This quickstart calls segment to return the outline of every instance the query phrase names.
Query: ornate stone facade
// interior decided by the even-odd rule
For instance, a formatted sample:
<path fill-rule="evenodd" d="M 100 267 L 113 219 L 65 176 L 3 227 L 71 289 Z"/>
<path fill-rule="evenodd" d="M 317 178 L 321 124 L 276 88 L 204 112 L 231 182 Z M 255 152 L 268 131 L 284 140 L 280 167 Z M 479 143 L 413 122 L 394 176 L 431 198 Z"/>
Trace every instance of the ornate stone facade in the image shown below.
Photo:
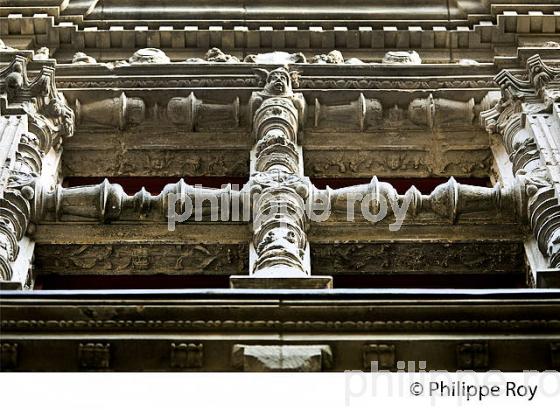
<path fill-rule="evenodd" d="M 560 266 L 560 160 L 558 152 L 560 133 L 560 6 L 551 1 L 535 6 L 510 1 L 506 6 L 494 1 L 383 1 L 372 4 L 352 0 L 342 9 L 326 9 L 306 0 L 296 6 L 277 0 L 258 6 L 228 7 L 210 0 L 203 5 L 148 1 L 124 14 L 117 1 L 28 1 L 3 4 L 0 10 L 0 255 L 2 370 L 322 371 L 370 368 L 374 360 L 382 370 L 395 370 L 402 361 L 426 361 L 427 368 L 527 370 L 557 367 Z M 53 354 L 44 355 L 46 332 Z"/>

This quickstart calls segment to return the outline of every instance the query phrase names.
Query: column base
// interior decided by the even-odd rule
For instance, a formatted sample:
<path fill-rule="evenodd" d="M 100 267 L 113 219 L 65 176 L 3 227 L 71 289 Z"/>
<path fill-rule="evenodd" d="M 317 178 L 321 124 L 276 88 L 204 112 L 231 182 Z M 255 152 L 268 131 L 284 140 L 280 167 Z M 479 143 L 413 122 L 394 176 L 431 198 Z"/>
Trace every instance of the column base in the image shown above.
<path fill-rule="evenodd" d="M 251 275 L 234 275 L 230 277 L 230 287 L 234 289 L 331 289 L 333 280 L 332 276 L 317 276 L 295 277 L 279 277 L 265 276 L 263 277 Z"/>

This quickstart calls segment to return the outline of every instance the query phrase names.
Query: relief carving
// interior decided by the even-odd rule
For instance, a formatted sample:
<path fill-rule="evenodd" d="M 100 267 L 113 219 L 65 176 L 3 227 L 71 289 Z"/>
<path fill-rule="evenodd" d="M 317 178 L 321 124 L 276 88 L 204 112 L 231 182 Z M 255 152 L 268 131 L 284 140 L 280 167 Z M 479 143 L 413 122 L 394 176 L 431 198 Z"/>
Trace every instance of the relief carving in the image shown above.
<path fill-rule="evenodd" d="M 110 368 L 110 343 L 80 343 L 78 347 L 78 359 L 80 368 L 86 370 L 105 370 Z"/>
<path fill-rule="evenodd" d="M 527 60 L 527 79 L 518 77 L 508 70 L 504 70 L 497 75 L 495 81 L 501 86 L 502 98 L 493 107 L 481 113 L 481 124 L 490 133 L 499 134 L 512 163 L 519 191 L 519 206 L 518 213 L 531 227 L 542 254 L 548 257 L 549 267 L 560 268 L 560 231 L 558 227 L 558 212 L 560 208 L 557 203 L 557 189 L 552 180 L 556 180 L 557 166 L 549 147 L 556 146 L 556 141 L 546 142 L 547 138 L 558 138 L 547 131 L 540 143 L 534 136 L 539 134 L 538 125 L 526 120 L 528 116 L 534 116 L 541 113 L 551 113 L 556 99 L 554 95 L 558 88 L 555 82 L 560 78 L 560 71 L 543 63 L 539 55 L 535 55 Z"/>
<path fill-rule="evenodd" d="M 156 274 L 160 273 L 185 274 L 201 272 L 210 273 L 242 273 L 246 268 L 248 257 L 248 250 L 246 244 L 227 245 L 223 244 L 175 245 L 122 245 L 38 245 L 36 249 L 36 264 L 39 269 L 46 274 L 55 273 L 59 274 L 75 272 L 82 274 Z"/>
<path fill-rule="evenodd" d="M 256 372 L 263 371 L 316 372 L 330 369 L 332 366 L 332 352 L 329 345 L 234 345 L 232 352 L 232 365 L 235 370 L 242 371 Z"/>
<path fill-rule="evenodd" d="M 463 370 L 470 370 L 483 371 L 488 370 L 489 362 L 489 356 L 488 343 L 465 343 L 457 345 L 457 368 Z"/>
<path fill-rule="evenodd" d="M 0 345 L 0 371 L 12 370 L 17 368 L 18 364 L 18 344 L 9 342 L 2 342 Z"/>
<path fill-rule="evenodd" d="M 170 364 L 171 368 L 182 369 L 195 369 L 202 368 L 203 364 L 203 343 L 171 343 L 171 353 Z"/>
<path fill-rule="evenodd" d="M 467 243 L 436 244 L 418 243 L 416 247 L 412 248 L 406 244 L 386 244 L 364 243 L 328 245 L 314 244 L 311 248 L 311 263 L 314 270 L 331 273 L 391 273 L 398 272 L 402 273 L 421 272 L 471 272 L 475 270 L 479 272 L 517 272 L 523 264 L 523 246 L 519 243 L 510 243 L 506 244 L 486 242 L 481 244 Z"/>
<path fill-rule="evenodd" d="M 362 351 L 363 367 L 362 365 L 363 370 L 367 372 L 372 371 L 385 370 L 389 371 L 396 370 L 396 361 L 395 344 L 369 344 L 363 346 Z"/>
<path fill-rule="evenodd" d="M 0 144 L 2 151 L 0 166 L 0 280 L 11 281 L 13 274 L 12 264 L 16 261 L 20 250 L 19 243 L 27 232 L 35 200 L 36 182 L 42 170 L 44 155 L 52 149 L 59 150 L 63 138 L 72 137 L 74 129 L 74 112 L 67 106 L 63 95 L 57 91 L 54 79 L 54 68 L 43 65 L 40 72 L 33 80 L 28 79 L 26 57 L 16 56 L 10 65 L 0 71 L 0 109 L 4 115 L 1 119 L 2 131 L 0 138 Z M 26 286 L 30 281 L 28 277 L 21 285 Z"/>

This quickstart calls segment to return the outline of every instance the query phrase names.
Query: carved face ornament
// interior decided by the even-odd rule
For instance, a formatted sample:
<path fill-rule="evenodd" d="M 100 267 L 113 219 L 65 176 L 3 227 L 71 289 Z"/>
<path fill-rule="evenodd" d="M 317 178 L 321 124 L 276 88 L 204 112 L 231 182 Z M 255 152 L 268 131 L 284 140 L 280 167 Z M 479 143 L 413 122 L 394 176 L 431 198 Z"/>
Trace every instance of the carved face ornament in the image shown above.
<path fill-rule="evenodd" d="M 267 81 L 267 88 L 273 93 L 279 95 L 287 93 L 291 87 L 289 74 L 282 69 L 272 70 L 268 76 Z"/>

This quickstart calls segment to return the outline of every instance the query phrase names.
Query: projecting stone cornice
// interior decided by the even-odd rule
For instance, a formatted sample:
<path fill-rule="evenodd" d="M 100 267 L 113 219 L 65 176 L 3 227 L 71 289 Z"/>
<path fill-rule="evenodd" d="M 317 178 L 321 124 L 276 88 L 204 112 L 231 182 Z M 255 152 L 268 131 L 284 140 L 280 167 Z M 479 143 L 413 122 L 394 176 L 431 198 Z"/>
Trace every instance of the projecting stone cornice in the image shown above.
<path fill-rule="evenodd" d="M 433 62 L 457 61 L 463 58 L 479 58 L 487 62 L 495 61 L 497 65 L 511 64 L 517 47 L 542 46 L 549 40 L 558 40 L 560 7 L 555 3 L 534 5 L 524 3 L 497 5 L 482 13 L 468 7 L 459 19 L 450 7 L 451 20 L 440 18 L 448 15 L 444 2 L 436 2 L 445 10 L 433 19 L 428 16 L 436 11 L 423 3 L 415 7 L 408 2 L 393 9 L 399 12 L 392 17 L 386 5 L 368 4 L 366 9 L 357 9 L 358 16 L 349 21 L 349 12 L 353 8 L 347 4 L 345 8 L 333 8 L 331 14 L 319 11 L 320 19 L 304 13 L 318 6 L 300 9 L 293 6 L 281 13 L 277 9 L 266 9 L 272 4 L 256 5 L 261 11 L 252 15 L 242 15 L 252 6 L 216 6 L 217 17 L 211 19 L 189 2 L 188 7 L 170 7 L 158 9 L 158 2 L 151 8 L 139 7 L 137 16 L 131 15 L 131 9 L 99 3 L 92 1 L 89 8 L 82 2 L 63 10 L 42 7 L 0 7 L 0 34 L 10 47 L 25 48 L 48 46 L 60 61 L 70 62 L 75 52 L 87 51 L 97 58 L 113 54 L 123 58 L 132 49 L 155 47 L 184 58 L 197 57 L 199 52 L 214 47 L 250 54 L 263 50 L 303 51 L 318 50 L 325 52 L 335 49 L 346 51 L 354 57 L 381 61 L 384 51 L 413 49 L 419 51 L 422 57 Z M 297 13 L 297 17 L 286 16 L 292 11 Z M 144 10 L 149 13 L 149 17 L 140 15 Z M 206 2 L 203 10 L 210 10 Z M 111 8 L 117 12 L 111 17 Z"/>

